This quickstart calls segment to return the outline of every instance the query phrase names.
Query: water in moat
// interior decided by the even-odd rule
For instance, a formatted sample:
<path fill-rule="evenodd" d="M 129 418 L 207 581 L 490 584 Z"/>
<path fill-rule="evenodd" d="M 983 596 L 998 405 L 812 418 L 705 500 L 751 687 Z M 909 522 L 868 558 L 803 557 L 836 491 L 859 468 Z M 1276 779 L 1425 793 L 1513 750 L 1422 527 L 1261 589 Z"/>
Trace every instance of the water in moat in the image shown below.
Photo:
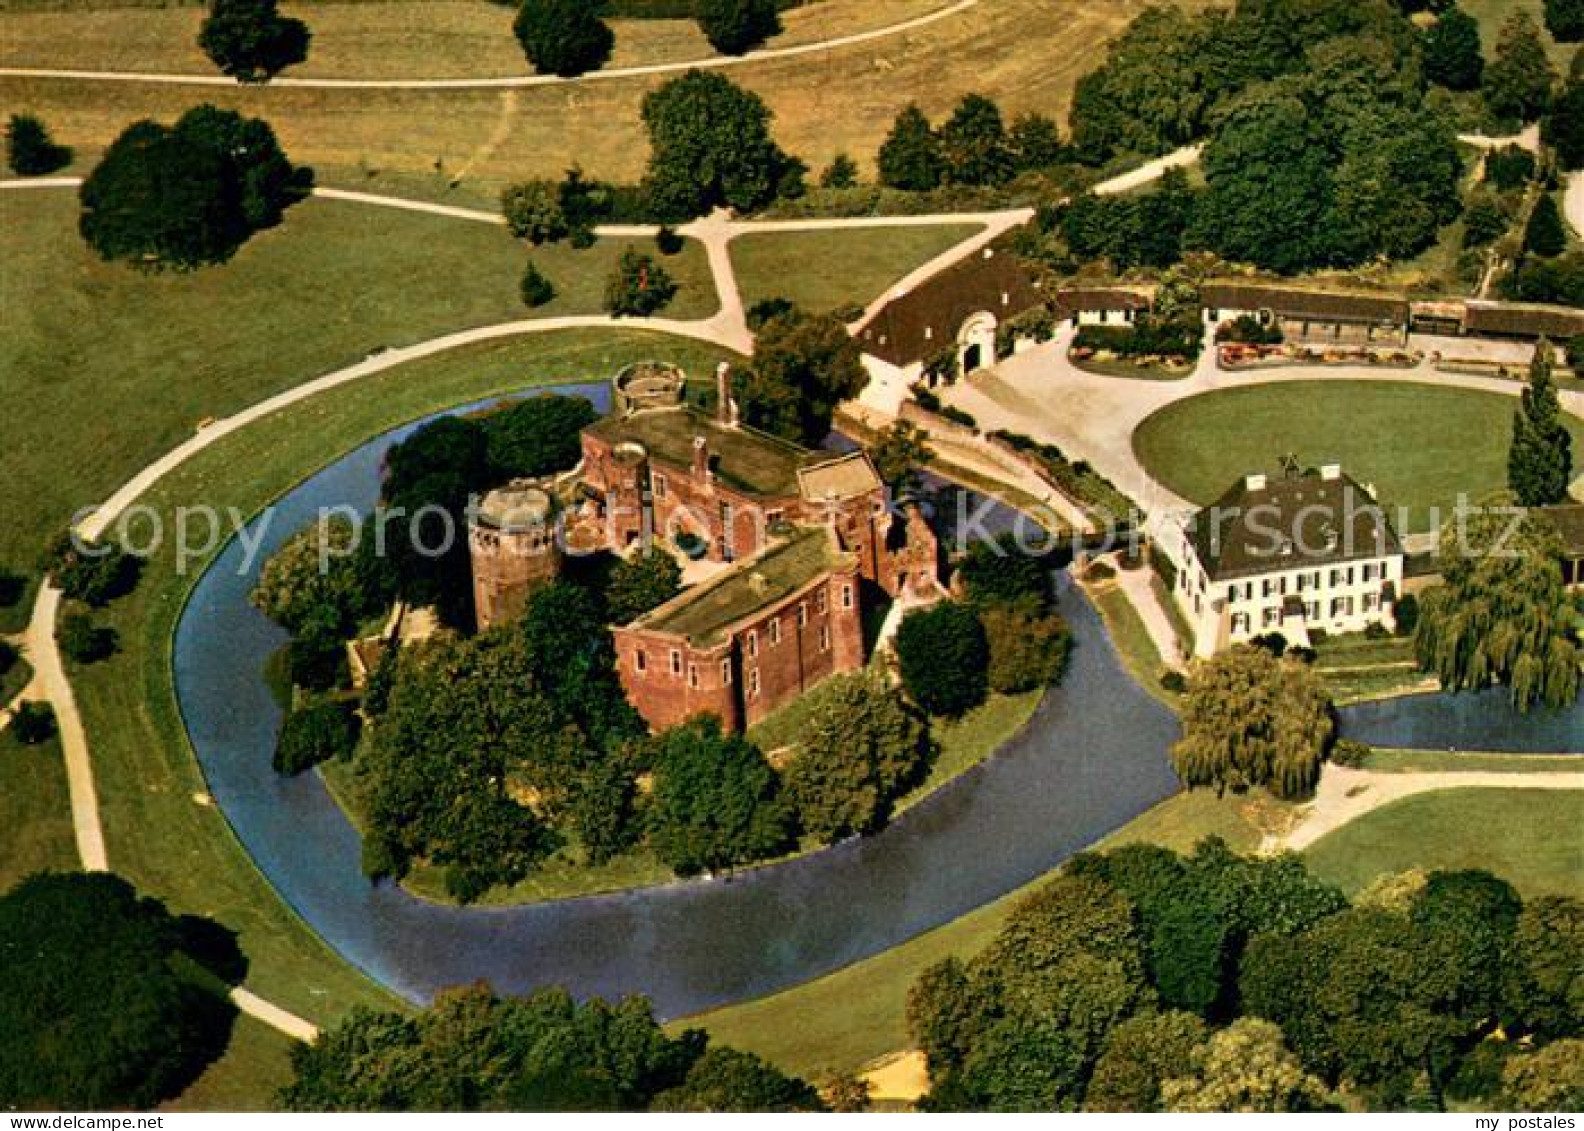
<path fill-rule="evenodd" d="M 1064 585 L 1058 599 L 1078 644 L 1064 683 L 1047 694 L 1027 728 L 989 761 L 952 782 L 879 835 L 732 877 L 690 881 L 625 893 L 505 909 L 448 907 L 426 903 L 387 883 L 372 886 L 361 874 L 359 838 L 316 774 L 283 780 L 269 765 L 281 714 L 262 678 L 266 661 L 285 641 L 284 633 L 247 603 L 263 559 L 323 508 L 346 505 L 366 512 L 377 500 L 380 462 L 389 446 L 418 427 L 412 424 L 375 439 L 299 485 L 271 510 L 262 554 L 244 571 L 242 543 L 234 541 L 199 582 L 179 623 L 175 648 L 176 688 L 186 724 L 213 796 L 259 867 L 290 905 L 345 958 L 400 993 L 422 1000 L 445 986 L 483 978 L 509 993 L 558 984 L 580 994 L 646 993 L 664 1016 L 677 1016 L 780 989 L 869 956 L 952 919 L 1027 882 L 1170 795 L 1176 787 L 1165 754 L 1178 729 L 1172 715 L 1133 682 L 1121 665 L 1094 610 L 1079 591 Z M 1426 696 L 1344 711 L 1344 732 L 1376 744 L 1462 749 L 1564 751 L 1584 749 L 1584 708 L 1518 716 L 1497 696 Z M 590 398 L 602 412 L 610 406 L 607 384 L 555 389 Z"/>

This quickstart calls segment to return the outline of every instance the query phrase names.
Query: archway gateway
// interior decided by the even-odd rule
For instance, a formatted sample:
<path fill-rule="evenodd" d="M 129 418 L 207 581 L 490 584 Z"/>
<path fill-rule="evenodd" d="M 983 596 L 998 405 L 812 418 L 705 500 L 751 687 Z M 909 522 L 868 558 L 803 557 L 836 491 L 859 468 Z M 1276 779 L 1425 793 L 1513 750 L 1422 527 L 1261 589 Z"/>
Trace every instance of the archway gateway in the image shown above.
<path fill-rule="evenodd" d="M 994 363 L 996 336 L 998 321 L 994 314 L 981 310 L 967 318 L 958 332 L 959 368 L 964 375 Z"/>

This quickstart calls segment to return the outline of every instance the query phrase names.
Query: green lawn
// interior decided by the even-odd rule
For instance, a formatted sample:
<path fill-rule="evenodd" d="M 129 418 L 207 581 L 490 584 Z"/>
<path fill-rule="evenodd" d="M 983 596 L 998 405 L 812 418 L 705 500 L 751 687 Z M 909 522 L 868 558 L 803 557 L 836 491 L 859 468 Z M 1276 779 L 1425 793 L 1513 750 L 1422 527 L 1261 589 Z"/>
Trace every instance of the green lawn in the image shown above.
<path fill-rule="evenodd" d="M 0 523 L 0 563 L 29 569 L 49 532 L 64 525 L 76 509 L 101 499 L 136 470 L 186 438 L 205 418 L 220 417 L 363 356 L 376 348 L 407 344 L 464 328 L 529 317 L 516 292 L 526 253 L 502 228 L 342 202 L 311 200 L 294 208 L 281 228 L 257 236 L 230 264 L 183 275 L 149 276 L 94 260 L 75 233 L 77 204 L 71 191 L 0 193 L 0 307 L 7 331 L 0 339 L 0 481 L 5 482 L 5 520 Z M 605 278 L 621 243 L 578 252 L 562 247 L 537 252 L 543 268 L 561 290 L 561 298 L 532 314 L 598 313 Z M 718 307 L 702 251 L 691 241 L 687 252 L 665 262 L 685 285 L 672 315 L 705 317 Z M 25 605 L 5 615 L 26 618 Z"/>
<path fill-rule="evenodd" d="M 913 270 L 983 230 L 977 224 L 754 234 L 735 239 L 730 246 L 740 291 L 747 306 L 772 297 L 785 298 L 808 310 L 823 311 L 850 304 L 868 305 Z"/>
<path fill-rule="evenodd" d="M 193 577 L 177 577 L 168 549 L 152 559 L 138 591 L 112 608 L 106 620 L 120 632 L 124 651 L 107 662 L 73 673 L 93 755 L 112 865 L 145 891 L 167 900 L 175 910 L 203 913 L 238 931 L 251 963 L 249 986 L 268 999 L 323 1024 L 359 1004 L 391 1005 L 391 997 L 342 962 L 284 905 L 251 863 L 218 810 L 195 802 L 204 784 L 184 734 L 171 685 L 170 640 Z M 436 409 L 545 381 L 605 378 L 635 359 L 673 360 L 691 371 L 710 372 L 725 354 L 646 332 L 591 330 L 496 342 L 408 365 L 293 407 L 228 438 L 195 458 L 150 491 L 145 501 L 167 515 L 174 506 L 202 503 L 254 512 L 308 473 L 373 434 Z"/>
<path fill-rule="evenodd" d="M 1438 506 L 1449 516 L 1461 492 L 1476 502 L 1505 487 L 1507 451 L 1516 399 L 1492 393 L 1420 384 L 1329 380 L 1288 382 L 1228 389 L 1189 398 L 1164 408 L 1144 421 L 1134 435 L 1134 450 L 1148 470 L 1165 485 L 1196 504 L 1208 504 L 1249 471 L 1274 471 L 1281 454 L 1294 451 L 1305 465 L 1338 462 L 1359 482 L 1374 485 L 1387 508 L 1408 508 L 1407 531 L 1428 530 L 1430 507 Z M 1577 459 L 1584 459 L 1584 422 L 1569 417 Z"/>
<path fill-rule="evenodd" d="M 1354 893 L 1378 875 L 1419 867 L 1434 869 L 1487 869 L 1510 881 L 1525 897 L 1548 893 L 1584 896 L 1584 791 L 1525 790 L 1519 787 L 1446 790 L 1403 798 L 1366 815 L 1321 839 L 1305 852 L 1311 867 L 1319 874 Z"/>
<path fill-rule="evenodd" d="M 290 1058 L 295 1043 L 291 1038 L 243 1014 L 235 1022 L 229 1046 L 221 1057 L 181 1095 L 161 1106 L 160 1111 L 179 1112 L 274 1111 L 276 1091 L 292 1081 Z"/>
<path fill-rule="evenodd" d="M 1126 592 L 1117 584 L 1101 584 L 1087 588 L 1087 592 L 1106 625 L 1107 635 L 1132 677 L 1139 686 L 1173 710 L 1177 707 L 1176 696 L 1162 688 L 1160 678 L 1166 667 L 1154 640 Z"/>
<path fill-rule="evenodd" d="M 32 678 L 33 670 L 26 660 L 18 657 L 4 674 L 0 676 L 0 707 L 4 707 L 25 688 Z"/>
<path fill-rule="evenodd" d="M 37 746 L 25 746 L 15 741 L 8 731 L 0 731 L 0 893 L 7 891 L 25 876 L 40 870 L 74 870 L 78 866 L 62 752 L 58 741 L 52 740 Z"/>
<path fill-rule="evenodd" d="M 1584 755 L 1547 755 L 1497 754 L 1474 752 L 1377 748 L 1367 757 L 1363 769 L 1386 772 L 1508 772 L 1518 774 L 1544 772 L 1584 772 Z"/>

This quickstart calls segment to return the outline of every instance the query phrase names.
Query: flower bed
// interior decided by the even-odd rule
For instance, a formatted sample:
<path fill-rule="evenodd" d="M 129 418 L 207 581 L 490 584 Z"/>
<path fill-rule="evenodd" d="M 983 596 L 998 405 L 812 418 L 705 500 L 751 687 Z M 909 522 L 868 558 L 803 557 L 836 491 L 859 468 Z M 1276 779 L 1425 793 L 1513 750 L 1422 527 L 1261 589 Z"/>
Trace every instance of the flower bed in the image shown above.
<path fill-rule="evenodd" d="M 1233 371 L 1294 366 L 1332 365 L 1337 366 L 1365 366 L 1408 369 L 1417 367 L 1424 359 L 1421 352 L 1403 349 L 1381 349 L 1366 347 L 1324 347 L 1296 344 L 1263 346 L 1241 343 L 1225 343 L 1217 346 L 1217 361 L 1220 369 Z"/>

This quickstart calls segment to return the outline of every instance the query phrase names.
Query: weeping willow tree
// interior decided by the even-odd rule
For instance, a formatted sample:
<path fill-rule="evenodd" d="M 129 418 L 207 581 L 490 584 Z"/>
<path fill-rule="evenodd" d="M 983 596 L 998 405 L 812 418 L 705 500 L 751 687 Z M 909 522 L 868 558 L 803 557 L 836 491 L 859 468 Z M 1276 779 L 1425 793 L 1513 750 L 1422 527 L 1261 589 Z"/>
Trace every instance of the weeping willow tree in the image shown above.
<path fill-rule="evenodd" d="M 1508 515 L 1481 514 L 1470 517 L 1445 535 L 1442 553 L 1445 584 L 1424 594 L 1415 642 L 1420 667 L 1437 675 L 1447 690 L 1459 691 L 1506 685 L 1516 706 L 1523 711 L 1538 703 L 1560 708 L 1572 703 L 1578 694 L 1584 651 L 1578 640 L 1577 617 L 1563 585 L 1555 527 L 1542 517 L 1530 513 L 1515 525 Z M 1459 544 L 1444 545 L 1449 537 Z"/>
<path fill-rule="evenodd" d="M 1241 646 L 1199 664 L 1191 674 L 1182 716 L 1183 736 L 1171 749 L 1171 759 L 1178 776 L 1188 788 L 1214 787 L 1219 797 L 1229 789 L 1237 794 L 1261 785 L 1283 800 L 1303 797 L 1311 793 L 1336 730 L 1330 700 L 1320 679 L 1308 665 L 1296 659 L 1277 659 L 1268 650 Z"/>

